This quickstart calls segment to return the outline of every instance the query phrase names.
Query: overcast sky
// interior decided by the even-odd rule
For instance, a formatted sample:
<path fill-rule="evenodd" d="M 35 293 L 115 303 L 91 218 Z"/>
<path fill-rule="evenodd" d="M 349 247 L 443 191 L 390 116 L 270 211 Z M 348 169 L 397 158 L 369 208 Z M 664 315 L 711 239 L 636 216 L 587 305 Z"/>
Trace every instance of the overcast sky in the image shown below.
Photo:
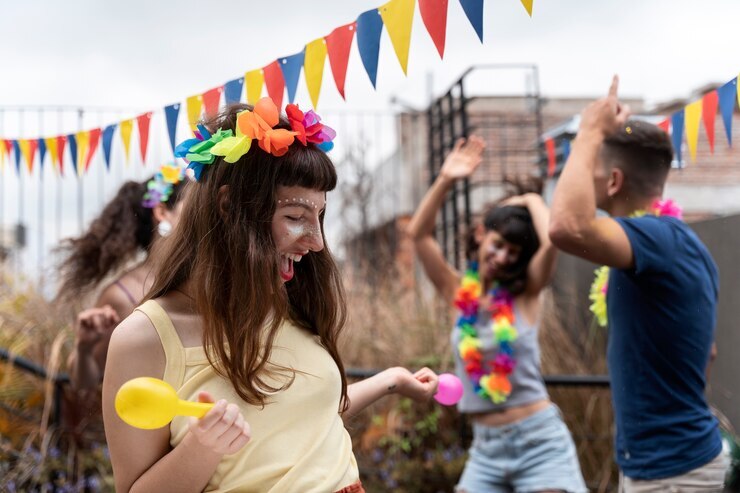
<path fill-rule="evenodd" d="M 355 19 L 361 12 L 379 6 L 382 0 L 258 0 L 182 1 L 26 0 L 22 2 L 3 2 L 0 24 L 4 42 L 0 47 L 3 75 L 0 79 L 0 104 L 62 104 L 158 108 L 240 76 L 246 70 L 261 67 L 280 56 L 298 52 L 305 43 Z M 480 45 L 457 0 L 450 0 L 447 53 L 444 61 L 440 61 L 420 19 L 417 9 L 407 79 L 402 73 L 384 34 L 378 79 L 378 92 L 372 90 L 355 51 L 351 56 L 347 88 L 348 104 L 341 103 L 331 80 L 325 80 L 320 107 L 376 107 L 386 104 L 391 93 L 419 106 L 425 102 L 426 72 L 432 72 L 437 92 L 447 87 L 466 67 L 474 64 L 508 62 L 538 63 L 544 95 L 589 95 L 602 93 L 613 71 L 622 75 L 624 93 L 659 100 L 688 95 L 693 88 L 706 82 L 730 80 L 740 69 L 740 59 L 733 55 L 740 46 L 740 2 L 731 0 L 534 0 L 534 17 L 530 19 L 518 0 L 486 0 L 484 18 L 484 43 Z M 300 97 L 306 97 L 302 81 Z"/>
<path fill-rule="evenodd" d="M 222 0 L 218 1 L 126 0 L 25 0 L 21 2 L 3 2 L 0 17 L 2 75 L 0 79 L 0 137 L 25 138 L 56 135 L 116 122 L 144 111 L 161 111 L 162 107 L 211 88 L 301 49 L 306 43 L 356 19 L 364 11 L 380 6 L 382 0 Z M 373 89 L 363 69 L 355 44 L 350 59 L 346 87 L 347 103 L 338 96 L 327 64 L 318 112 L 393 111 L 392 96 L 410 106 L 424 108 L 431 95 L 440 95 L 468 66 L 495 63 L 533 63 L 539 66 L 541 92 L 546 96 L 597 96 L 604 93 L 613 73 L 620 73 L 622 95 L 643 97 L 652 103 L 689 96 L 699 85 L 730 80 L 740 72 L 740 27 L 740 0 L 534 0 L 534 17 L 530 18 L 518 0 L 486 0 L 484 16 L 484 44 L 479 43 L 457 0 L 450 0 L 445 60 L 440 60 L 416 10 L 407 77 L 403 75 L 386 34 L 382 37 L 377 92 Z M 6 173 L 0 185 L 0 222 L 7 227 L 21 220 L 33 229 L 35 220 L 47 225 L 43 239 L 34 234 L 25 255 L 44 263 L 45 251 L 32 245 L 76 233 L 79 224 L 92 218 L 125 177 L 142 178 L 153 171 L 134 164 L 126 168 L 119 162 L 109 175 L 93 170 L 80 189 L 74 177 L 67 176 L 59 186 L 47 169 L 43 187 L 37 170 L 21 184 L 12 173 Z M 28 112 L 22 121 L 8 106 L 54 105 L 123 108 L 118 112 L 89 116 L 81 124 L 73 115 L 56 116 L 53 124 Z M 473 80 L 475 93 L 517 93 L 525 89 L 522 73 L 482 72 Z M 148 163 L 172 158 L 163 128 L 153 128 Z M 80 192 L 85 198 L 84 221 L 79 221 L 75 201 Z M 297 101 L 308 106 L 307 90 L 301 77 Z M 181 124 L 178 136 L 186 136 L 187 128 Z M 123 160 L 119 143 L 113 154 Z M 48 197 L 40 210 L 36 205 L 43 196 Z M 388 126 L 376 120 L 374 125 L 388 131 Z"/>

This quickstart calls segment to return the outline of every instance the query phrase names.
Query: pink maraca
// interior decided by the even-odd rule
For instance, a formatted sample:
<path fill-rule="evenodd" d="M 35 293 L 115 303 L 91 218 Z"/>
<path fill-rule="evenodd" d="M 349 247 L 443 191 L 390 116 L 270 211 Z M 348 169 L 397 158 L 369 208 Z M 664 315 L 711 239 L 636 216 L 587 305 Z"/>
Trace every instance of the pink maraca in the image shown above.
<path fill-rule="evenodd" d="M 454 405 L 460 400 L 463 394 L 463 386 L 461 380 L 455 375 L 448 373 L 439 374 L 439 380 L 437 393 L 434 395 L 434 399 L 441 404 L 446 405 Z"/>

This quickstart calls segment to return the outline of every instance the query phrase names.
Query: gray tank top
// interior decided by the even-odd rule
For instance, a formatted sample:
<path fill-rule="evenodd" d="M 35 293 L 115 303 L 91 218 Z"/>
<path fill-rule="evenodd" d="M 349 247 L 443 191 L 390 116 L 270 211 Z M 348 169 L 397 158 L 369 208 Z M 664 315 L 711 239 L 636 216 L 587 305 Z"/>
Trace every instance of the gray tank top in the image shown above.
<path fill-rule="evenodd" d="M 512 386 L 512 391 L 507 400 L 501 404 L 495 404 L 489 399 L 478 396 L 473 389 L 473 385 L 466 371 L 457 349 L 461 334 L 459 329 L 455 327 L 452 332 L 451 337 L 456 373 L 463 383 L 464 393 L 457 406 L 460 413 L 486 413 L 524 405 L 548 398 L 548 394 L 541 375 L 540 364 L 540 350 L 538 342 L 538 325 L 529 325 L 519 311 L 515 303 L 514 310 L 515 324 L 518 334 L 516 341 L 512 345 L 516 366 L 509 378 Z M 482 346 L 482 354 L 485 362 L 492 361 L 498 352 L 491 328 L 491 311 L 480 309 L 476 326 Z"/>

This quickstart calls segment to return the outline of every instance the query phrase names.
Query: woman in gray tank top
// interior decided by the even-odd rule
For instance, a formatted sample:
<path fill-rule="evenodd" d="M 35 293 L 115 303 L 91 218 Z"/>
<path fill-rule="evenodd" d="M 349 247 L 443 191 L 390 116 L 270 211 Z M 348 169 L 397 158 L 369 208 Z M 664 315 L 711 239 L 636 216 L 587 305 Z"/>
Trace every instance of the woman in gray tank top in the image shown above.
<path fill-rule="evenodd" d="M 484 147 L 483 139 L 473 136 L 466 142 L 461 139 L 446 159 L 435 182 L 426 194 L 409 225 L 419 259 L 440 296 L 459 310 L 459 316 L 451 335 L 457 373 L 463 383 L 465 393 L 458 405 L 459 412 L 469 415 L 472 421 L 474 438 L 466 465 L 456 491 L 469 493 L 522 491 L 530 492 L 563 491 L 580 493 L 586 491 L 572 438 L 557 407 L 550 402 L 540 371 L 540 354 L 537 335 L 541 305 L 540 293 L 549 283 L 555 266 L 556 252 L 548 238 L 549 211 L 540 195 L 530 193 L 510 198 L 488 211 L 474 232 L 474 241 L 468 255 L 469 268 L 462 274 L 448 264 L 434 236 L 436 216 L 455 181 L 469 177 L 480 164 Z"/>

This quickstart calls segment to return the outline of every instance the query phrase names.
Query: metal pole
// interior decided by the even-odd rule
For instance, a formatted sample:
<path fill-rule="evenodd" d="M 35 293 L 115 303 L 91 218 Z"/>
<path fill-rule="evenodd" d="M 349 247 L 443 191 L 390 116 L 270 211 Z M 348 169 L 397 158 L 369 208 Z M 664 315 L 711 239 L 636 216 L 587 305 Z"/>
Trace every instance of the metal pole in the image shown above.
<path fill-rule="evenodd" d="M 23 215 L 24 217 L 23 202 L 24 193 L 23 188 L 23 176 L 20 165 L 17 169 L 18 179 L 18 201 L 19 205 L 18 216 L 18 225 L 16 231 L 16 240 L 21 240 L 17 237 L 21 234 L 21 229 L 23 226 Z M 16 250 L 16 278 L 20 275 L 21 259 L 21 250 L 24 246 L 19 245 L 20 241 L 16 241 L 18 248 Z M 24 129 L 24 109 L 19 109 L 19 138 L 23 135 Z M 18 163 L 19 161 L 20 156 L 15 156 Z M 20 146 L 17 147 L 20 151 Z"/>
<path fill-rule="evenodd" d="M 38 209 L 38 281 L 40 289 L 43 291 L 44 277 L 43 261 L 44 257 L 44 231 L 45 227 L 44 220 L 44 192 L 43 165 L 42 156 L 39 154 L 39 193 L 37 205 Z M 39 135 L 43 136 L 44 134 L 43 130 L 44 110 L 40 109 L 38 114 L 39 118 Z"/>
<path fill-rule="evenodd" d="M 63 205 L 63 177 L 61 167 L 58 171 L 58 175 L 55 179 L 57 184 L 56 191 L 56 210 L 57 214 L 56 219 L 56 240 L 58 244 L 61 241 L 62 235 L 62 221 L 63 217 L 62 213 Z M 63 110 L 57 110 L 57 127 L 58 135 L 61 135 L 63 127 Z M 63 162 L 63 154 L 59 148 L 58 153 L 59 165 Z"/>
<path fill-rule="evenodd" d="M 77 171 L 78 193 L 78 232 L 80 235 L 83 231 L 84 224 L 83 223 L 83 213 L 84 203 L 83 188 L 82 175 Z M 83 119 L 84 115 L 84 111 L 81 107 L 78 110 L 78 131 L 82 130 Z M 77 166 L 78 170 L 82 163 L 78 161 Z M 72 160 L 76 159 L 73 155 Z M 78 141 L 78 150 L 80 144 Z M 79 157 L 79 151 L 78 154 Z"/>
<path fill-rule="evenodd" d="M 467 139 L 469 136 L 469 126 L 467 110 L 468 101 L 465 94 L 463 78 L 459 83 L 460 96 L 459 97 L 460 105 L 459 109 L 460 113 L 461 131 L 462 136 Z M 469 230 L 472 221 L 471 214 L 470 181 L 467 177 L 463 182 L 465 224 Z"/>

